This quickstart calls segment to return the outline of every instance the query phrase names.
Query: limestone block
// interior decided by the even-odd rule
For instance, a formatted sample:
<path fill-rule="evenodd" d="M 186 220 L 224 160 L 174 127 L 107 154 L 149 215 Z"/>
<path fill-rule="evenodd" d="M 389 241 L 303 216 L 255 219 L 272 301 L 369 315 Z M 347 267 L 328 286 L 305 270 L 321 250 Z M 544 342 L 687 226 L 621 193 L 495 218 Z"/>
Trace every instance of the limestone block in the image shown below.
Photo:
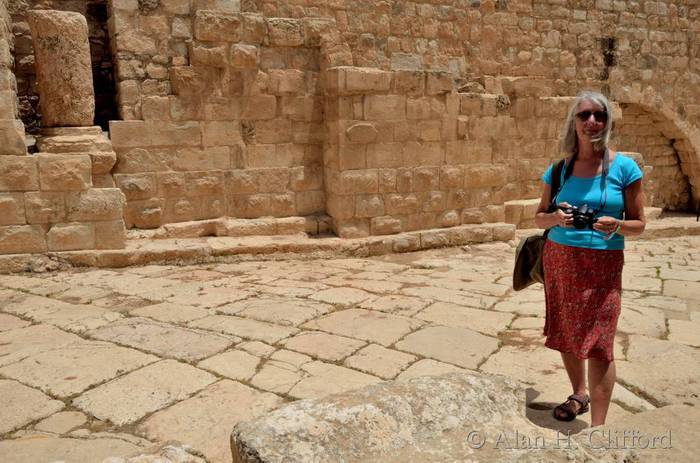
<path fill-rule="evenodd" d="M 93 249 L 95 246 L 95 237 L 94 228 L 91 224 L 70 223 L 66 224 L 55 224 L 49 229 L 46 238 L 49 251 L 66 251 L 82 249 Z"/>
<path fill-rule="evenodd" d="M 194 33 L 197 40 L 207 41 L 230 42 L 240 42 L 242 29 L 241 24 L 241 16 L 238 14 L 207 10 L 199 10 L 195 12 L 194 25 Z"/>
<path fill-rule="evenodd" d="M 17 100 L 15 91 L 5 90 L 0 89 L 0 120 L 15 120 L 17 113 Z"/>
<path fill-rule="evenodd" d="M 379 192 L 384 193 L 397 192 L 397 170 L 393 169 L 380 169 L 378 174 L 379 176 Z"/>
<path fill-rule="evenodd" d="M 25 206 L 24 195 L 21 193 L 0 193 L 0 225 L 19 225 L 27 223 L 25 213 Z"/>
<path fill-rule="evenodd" d="M 189 172 L 185 173 L 185 192 L 187 196 L 220 196 L 224 194 L 224 176 L 222 172 L 210 171 L 212 172 Z"/>
<path fill-rule="evenodd" d="M 221 91 L 222 81 L 219 69 L 208 67 L 173 66 L 169 68 L 170 74 L 170 79 L 173 93 L 184 97 L 201 98 L 201 94 L 209 94 Z M 183 108 L 191 111 L 197 108 Z M 185 120 L 190 118 L 183 117 Z"/>
<path fill-rule="evenodd" d="M 117 187 L 124 193 L 126 200 L 148 199 L 157 196 L 157 186 L 155 174 L 151 173 L 147 173 L 145 174 L 114 174 L 113 176 Z"/>
<path fill-rule="evenodd" d="M 418 200 L 415 194 L 401 195 L 403 194 L 388 194 L 385 198 L 386 213 L 393 216 L 413 214 L 418 211 L 419 207 Z"/>
<path fill-rule="evenodd" d="M 462 210 L 461 219 L 461 223 L 466 224 L 480 224 L 485 222 L 485 214 L 481 209 L 477 208 L 470 208 Z"/>
<path fill-rule="evenodd" d="M 351 142 L 358 143 L 371 143 L 376 141 L 378 132 L 374 124 L 366 122 L 360 122 L 349 126 L 346 130 L 346 136 Z"/>
<path fill-rule="evenodd" d="M 6 226 L 0 227 L 0 254 L 40 253 L 47 251 L 44 229 L 38 225 L 17 225 L 13 226 Z"/>
<path fill-rule="evenodd" d="M 233 194 L 229 199 L 228 206 L 228 215 L 233 217 L 250 218 L 254 218 L 266 215 L 271 215 L 267 213 L 270 209 L 270 194 L 237 195 Z"/>
<path fill-rule="evenodd" d="M 253 95 L 245 98 L 243 101 L 241 119 L 258 120 L 262 120 L 271 119 L 275 117 L 277 109 L 277 103 L 275 95 Z"/>
<path fill-rule="evenodd" d="M 24 126 L 20 120 L 0 120 L 0 155 L 25 155 L 27 151 L 25 144 L 25 137 Z"/>
<path fill-rule="evenodd" d="M 175 199 L 167 199 L 164 201 L 163 214 L 163 222 L 167 223 L 174 222 L 180 222 L 189 221 L 197 219 L 200 211 L 201 200 L 198 198 L 177 198 Z"/>
<path fill-rule="evenodd" d="M 226 68 L 228 65 L 228 47 L 222 46 L 191 46 L 190 53 L 190 63 L 194 66 L 210 66 L 216 68 Z"/>
<path fill-rule="evenodd" d="M 263 144 L 271 144 L 288 143 L 292 141 L 292 121 L 285 118 L 276 118 L 274 119 L 257 121 L 255 125 L 256 135 L 256 141 Z"/>
<path fill-rule="evenodd" d="M 426 81 L 426 94 L 433 95 L 453 92 L 454 87 L 454 83 L 452 75 L 450 73 L 439 71 L 426 71 L 427 78 Z"/>
<path fill-rule="evenodd" d="M 408 215 L 405 227 L 407 231 L 422 230 L 436 228 L 438 224 L 436 214 L 432 212 L 418 212 L 420 213 L 412 214 Z"/>
<path fill-rule="evenodd" d="M 326 196 L 324 192 L 319 190 L 311 190 L 309 191 L 301 191 L 295 193 L 296 209 L 297 213 L 303 216 L 315 214 L 325 213 Z M 310 222 L 318 225 L 316 218 L 311 218 Z M 315 227 L 312 233 L 323 233 L 323 231 L 318 231 Z"/>
<path fill-rule="evenodd" d="M 505 167 L 501 166 L 485 166 L 466 166 L 464 174 L 465 184 L 465 188 L 476 188 L 501 186 L 507 182 L 507 173 Z"/>
<path fill-rule="evenodd" d="M 360 238 L 369 236 L 369 220 L 363 219 L 340 220 L 334 218 L 334 225 L 335 233 L 341 238 L 345 238 L 349 239 L 354 238 Z"/>
<path fill-rule="evenodd" d="M 441 227 L 452 227 L 460 224 L 460 214 L 456 211 L 452 210 L 450 211 L 446 211 L 439 215 L 438 220 L 438 225 Z"/>
<path fill-rule="evenodd" d="M 337 181 L 333 181 L 329 186 L 331 192 L 339 194 L 365 194 L 378 192 L 378 173 L 376 169 L 368 169 L 366 170 L 353 170 L 340 173 L 337 178 Z"/>
<path fill-rule="evenodd" d="M 151 96 L 143 98 L 141 105 L 141 111 L 143 120 L 171 120 L 171 115 L 170 98 L 166 96 Z"/>
<path fill-rule="evenodd" d="M 202 142 L 203 146 L 233 146 L 242 143 L 241 128 L 239 121 L 206 121 L 200 123 Z"/>
<path fill-rule="evenodd" d="M 253 45 L 237 44 L 232 44 L 230 52 L 230 62 L 231 66 L 237 69 L 257 69 L 259 64 L 259 48 Z"/>
<path fill-rule="evenodd" d="M 411 70 L 398 70 L 394 72 L 394 92 L 398 94 L 415 95 L 422 95 L 425 90 L 425 85 L 426 77 L 424 72 Z"/>
<path fill-rule="evenodd" d="M 73 12 L 49 10 L 31 10 L 27 17 L 31 30 L 34 47 L 37 79 L 42 117 L 42 125 L 49 127 L 58 126 L 81 126 L 92 125 L 95 107 L 87 22 L 83 15 Z"/>
<path fill-rule="evenodd" d="M 194 121 L 181 123 L 162 121 L 147 121 L 146 128 L 150 136 L 151 145 L 162 146 L 201 146 L 201 139 L 200 124 Z"/>
<path fill-rule="evenodd" d="M 126 228 L 136 227 L 142 229 L 158 228 L 163 222 L 163 207 L 162 200 L 152 199 L 144 201 L 129 201 L 124 208 L 124 219 Z"/>
<path fill-rule="evenodd" d="M 126 244 L 126 232 L 124 220 L 116 220 L 114 221 L 95 222 L 94 225 L 95 249 L 123 249 Z"/>
<path fill-rule="evenodd" d="M 187 18 L 178 17 L 174 17 L 172 21 L 171 28 L 171 34 L 173 38 L 186 39 L 192 39 L 192 32 L 191 21 Z"/>
<path fill-rule="evenodd" d="M 364 99 L 364 111 L 365 119 L 370 120 L 404 120 L 406 117 L 406 97 L 402 95 L 367 95 Z"/>
<path fill-rule="evenodd" d="M 38 158 L 35 156 L 0 156 L 0 191 L 27 191 L 39 189 Z"/>
<path fill-rule="evenodd" d="M 404 165 L 409 166 L 435 166 L 442 165 L 445 157 L 445 151 L 440 142 L 409 142 L 405 144 Z"/>
<path fill-rule="evenodd" d="M 335 219 L 343 220 L 352 218 L 354 216 L 355 206 L 355 197 L 350 195 L 345 195 L 329 194 L 327 197 L 327 201 L 326 205 L 328 214 Z"/>
<path fill-rule="evenodd" d="M 391 89 L 392 83 L 392 77 L 393 73 L 373 68 L 350 67 L 345 70 L 345 85 L 346 93 L 386 93 Z"/>
<path fill-rule="evenodd" d="M 92 185 L 92 166 L 90 156 L 86 154 L 79 155 L 38 154 L 40 190 L 45 191 L 81 191 L 89 189 Z"/>
<path fill-rule="evenodd" d="M 274 46 L 289 47 L 295 47 L 303 45 L 304 41 L 304 38 L 301 20 L 288 18 L 268 18 L 267 23 L 270 45 Z"/>
<path fill-rule="evenodd" d="M 355 215 L 356 217 L 361 218 L 381 216 L 385 214 L 384 201 L 381 195 L 360 195 L 356 197 L 355 206 L 356 206 Z"/>
<path fill-rule="evenodd" d="M 402 230 L 402 225 L 400 220 L 391 216 L 373 217 L 370 222 L 370 229 L 372 235 L 383 235 L 400 233 Z"/>
<path fill-rule="evenodd" d="M 151 145 L 151 135 L 145 121 L 124 121 L 112 120 L 109 122 L 110 134 L 110 138 L 114 147 L 117 151 L 121 148 L 136 147 L 145 147 Z"/>
<path fill-rule="evenodd" d="M 65 221 L 66 215 L 64 192 L 45 192 L 28 192 L 24 194 L 24 201 L 27 219 L 27 223 L 33 224 L 42 223 L 53 223 Z"/>
<path fill-rule="evenodd" d="M 418 167 L 413 170 L 413 191 L 424 191 L 437 190 L 439 187 L 439 168 L 435 167 Z"/>
<path fill-rule="evenodd" d="M 458 189 L 462 187 L 464 183 L 463 176 L 463 172 L 461 167 L 453 166 L 444 166 L 440 168 L 439 175 L 439 189 L 444 190 Z"/>
<path fill-rule="evenodd" d="M 125 196 L 119 188 L 94 189 L 94 188 L 86 191 L 74 193 L 70 193 L 66 195 L 66 205 L 69 221 L 78 221 L 82 222 L 118 220 L 122 218 L 122 212 L 125 201 Z"/>
<path fill-rule="evenodd" d="M 292 93 L 295 94 L 302 94 L 306 93 L 306 82 L 304 72 L 294 69 L 274 69 L 269 71 L 269 86 L 268 88 L 271 93 L 280 95 Z"/>

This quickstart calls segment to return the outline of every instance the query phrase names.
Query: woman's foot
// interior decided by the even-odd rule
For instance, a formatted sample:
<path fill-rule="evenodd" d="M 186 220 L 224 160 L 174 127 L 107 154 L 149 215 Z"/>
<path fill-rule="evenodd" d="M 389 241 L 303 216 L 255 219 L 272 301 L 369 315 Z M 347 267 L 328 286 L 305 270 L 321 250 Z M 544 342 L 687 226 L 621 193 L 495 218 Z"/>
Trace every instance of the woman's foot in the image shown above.
<path fill-rule="evenodd" d="M 572 421 L 579 415 L 585 413 L 589 410 L 590 398 L 588 395 L 577 394 L 573 394 L 568 397 L 566 401 L 554 408 L 553 413 L 554 418 L 561 421 Z"/>

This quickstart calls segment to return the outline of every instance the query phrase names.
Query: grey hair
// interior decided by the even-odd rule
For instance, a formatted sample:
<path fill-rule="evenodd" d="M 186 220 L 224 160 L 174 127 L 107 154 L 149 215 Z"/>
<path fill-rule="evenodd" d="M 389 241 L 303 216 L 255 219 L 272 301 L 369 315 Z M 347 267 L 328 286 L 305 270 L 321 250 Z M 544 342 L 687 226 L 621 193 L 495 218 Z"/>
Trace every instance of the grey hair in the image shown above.
<path fill-rule="evenodd" d="M 575 126 L 575 120 L 579 105 L 585 101 L 590 101 L 602 107 L 607 114 L 607 121 L 605 127 L 593 141 L 595 151 L 603 151 L 607 148 L 611 134 L 613 119 L 612 109 L 609 100 L 603 95 L 597 92 L 585 90 L 580 92 L 577 96 L 568 113 L 564 128 L 561 144 L 561 148 L 563 152 L 573 155 L 578 149 L 578 139 Z"/>

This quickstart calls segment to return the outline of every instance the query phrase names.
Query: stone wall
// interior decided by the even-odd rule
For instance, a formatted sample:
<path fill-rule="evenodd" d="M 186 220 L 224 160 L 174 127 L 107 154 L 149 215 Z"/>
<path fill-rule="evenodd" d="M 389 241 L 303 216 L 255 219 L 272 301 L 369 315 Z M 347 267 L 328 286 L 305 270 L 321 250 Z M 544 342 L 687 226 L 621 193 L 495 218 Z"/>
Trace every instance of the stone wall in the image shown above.
<path fill-rule="evenodd" d="M 152 228 L 168 223 L 228 216 L 241 218 L 303 216 L 324 212 L 325 207 L 322 166 L 323 142 L 323 96 L 319 88 L 319 34 L 311 26 L 312 22 L 267 19 L 259 15 L 241 15 L 189 9 L 189 2 L 169 2 L 144 14 L 135 2 L 113 2 L 111 24 L 117 56 L 121 114 L 124 120 L 111 122 L 111 137 L 119 159 L 113 175 L 128 199 L 126 217 L 127 227 Z"/>

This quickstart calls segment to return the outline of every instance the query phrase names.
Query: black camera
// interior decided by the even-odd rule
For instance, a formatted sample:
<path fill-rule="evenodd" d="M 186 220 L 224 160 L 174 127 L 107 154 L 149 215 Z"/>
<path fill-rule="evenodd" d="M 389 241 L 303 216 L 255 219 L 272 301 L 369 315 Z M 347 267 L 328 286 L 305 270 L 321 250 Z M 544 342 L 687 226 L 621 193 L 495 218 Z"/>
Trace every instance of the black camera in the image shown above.
<path fill-rule="evenodd" d="M 595 216 L 596 212 L 586 204 L 579 207 L 571 206 L 567 207 L 559 206 L 561 210 L 568 214 L 572 214 L 573 218 L 573 226 L 577 229 L 593 228 L 593 224 L 598 220 Z"/>

